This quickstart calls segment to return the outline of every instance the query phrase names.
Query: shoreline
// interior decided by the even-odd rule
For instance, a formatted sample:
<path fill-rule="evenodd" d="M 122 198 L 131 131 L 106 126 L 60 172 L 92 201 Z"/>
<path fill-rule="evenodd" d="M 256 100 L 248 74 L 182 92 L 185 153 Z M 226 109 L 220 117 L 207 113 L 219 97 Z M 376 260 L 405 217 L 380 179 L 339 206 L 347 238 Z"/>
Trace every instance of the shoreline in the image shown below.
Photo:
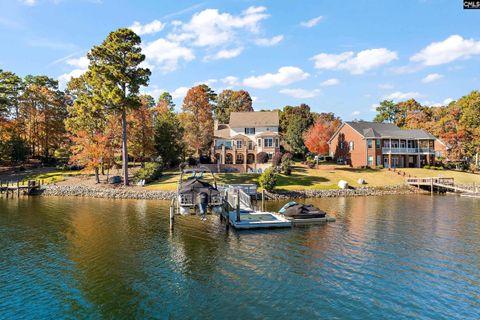
<path fill-rule="evenodd" d="M 38 195 L 41 196 L 72 197 L 85 197 L 96 198 L 119 199 L 160 200 L 170 200 L 175 197 L 176 191 L 130 190 L 127 188 L 101 188 L 85 186 L 46 185 Z M 397 186 L 373 187 L 364 187 L 353 189 L 297 190 L 279 191 L 272 193 L 266 192 L 267 200 L 302 199 L 313 198 L 349 197 L 368 196 L 375 196 L 401 194 L 412 194 L 419 193 L 417 189 L 404 185 L 395 185 Z"/>

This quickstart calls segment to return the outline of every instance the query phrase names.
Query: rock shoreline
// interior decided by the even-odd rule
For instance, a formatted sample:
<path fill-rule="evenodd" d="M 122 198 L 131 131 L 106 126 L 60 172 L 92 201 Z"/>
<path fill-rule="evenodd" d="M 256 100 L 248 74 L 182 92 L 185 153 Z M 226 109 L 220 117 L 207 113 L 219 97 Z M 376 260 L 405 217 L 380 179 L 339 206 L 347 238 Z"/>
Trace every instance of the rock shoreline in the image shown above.
<path fill-rule="evenodd" d="M 176 192 L 168 191 L 132 190 L 125 188 L 102 188 L 82 186 L 73 186 L 49 185 L 44 187 L 41 193 L 42 196 L 60 196 L 87 197 L 98 198 L 121 199 L 136 199 L 159 200 L 170 200 L 175 197 Z M 295 198 L 311 198 L 334 197 L 376 196 L 382 195 L 403 194 L 409 194 L 419 192 L 414 188 L 403 185 L 398 186 L 391 186 L 379 188 L 364 187 L 353 189 L 304 190 L 290 191 L 280 191 L 273 193 L 267 193 L 267 200 L 275 200 Z"/>

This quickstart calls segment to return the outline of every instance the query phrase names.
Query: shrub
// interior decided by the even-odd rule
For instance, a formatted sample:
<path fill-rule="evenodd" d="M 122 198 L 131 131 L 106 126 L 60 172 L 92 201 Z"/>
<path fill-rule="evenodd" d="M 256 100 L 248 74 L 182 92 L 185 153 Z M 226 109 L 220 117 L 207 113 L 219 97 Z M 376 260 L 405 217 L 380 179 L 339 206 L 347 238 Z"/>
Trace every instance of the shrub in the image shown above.
<path fill-rule="evenodd" d="M 274 168 L 267 168 L 261 175 L 259 179 L 259 183 L 261 187 L 268 191 L 273 191 L 277 183 L 277 175 L 273 169 Z"/>
<path fill-rule="evenodd" d="M 383 165 L 379 165 L 375 167 L 378 169 L 384 169 L 384 166 Z"/>
<path fill-rule="evenodd" d="M 144 168 L 142 168 L 137 172 L 136 177 L 139 180 L 144 180 L 148 183 L 153 181 L 159 178 L 162 174 L 162 165 L 159 163 L 146 163 Z"/>
<path fill-rule="evenodd" d="M 201 157 L 200 155 L 199 162 L 201 164 L 211 164 L 211 158 L 208 156 L 202 155 Z"/>
<path fill-rule="evenodd" d="M 426 165 L 422 168 L 426 169 L 430 169 L 430 166 L 428 165 Z"/>
<path fill-rule="evenodd" d="M 197 160 L 195 158 L 191 157 L 190 156 L 187 160 L 188 165 L 191 166 L 196 166 L 197 164 Z"/>
<path fill-rule="evenodd" d="M 443 170 L 445 169 L 441 166 L 437 167 L 437 170 Z"/>
<path fill-rule="evenodd" d="M 293 159 L 293 155 L 291 153 L 287 152 L 288 153 L 283 154 L 282 158 L 282 162 L 286 160 L 285 159 L 293 160 L 291 159 Z"/>
<path fill-rule="evenodd" d="M 273 155 L 272 160 L 272 165 L 275 167 L 279 166 L 281 164 L 282 158 L 282 154 L 279 152 L 277 152 Z"/>
<path fill-rule="evenodd" d="M 257 162 L 261 164 L 269 162 L 268 161 L 268 154 L 264 152 L 259 152 L 257 155 Z"/>
<path fill-rule="evenodd" d="M 291 171 L 292 160 L 291 160 L 287 158 L 283 162 L 282 160 L 281 169 L 286 175 L 290 175 L 292 170 Z M 286 172 L 288 171 L 289 173 Z"/>

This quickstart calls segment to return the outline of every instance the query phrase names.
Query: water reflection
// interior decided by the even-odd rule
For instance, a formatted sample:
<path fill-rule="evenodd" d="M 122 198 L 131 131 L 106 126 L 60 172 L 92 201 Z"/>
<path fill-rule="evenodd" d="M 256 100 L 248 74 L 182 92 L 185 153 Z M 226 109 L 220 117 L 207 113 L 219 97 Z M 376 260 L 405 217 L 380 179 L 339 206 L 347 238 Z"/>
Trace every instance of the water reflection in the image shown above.
<path fill-rule="evenodd" d="M 480 216 L 478 200 L 455 197 L 403 196 L 369 197 L 307 200 L 337 218 L 337 223 L 284 230 L 236 232 L 225 228 L 216 216 L 203 223 L 196 217 L 178 218 L 172 235 L 168 227 L 168 203 L 159 201 L 41 198 L 0 200 L 0 318 L 111 318 L 120 319 L 143 318 L 280 318 L 377 318 L 469 318 L 476 318 L 480 311 Z M 284 202 L 269 202 L 268 209 L 277 210 Z"/>

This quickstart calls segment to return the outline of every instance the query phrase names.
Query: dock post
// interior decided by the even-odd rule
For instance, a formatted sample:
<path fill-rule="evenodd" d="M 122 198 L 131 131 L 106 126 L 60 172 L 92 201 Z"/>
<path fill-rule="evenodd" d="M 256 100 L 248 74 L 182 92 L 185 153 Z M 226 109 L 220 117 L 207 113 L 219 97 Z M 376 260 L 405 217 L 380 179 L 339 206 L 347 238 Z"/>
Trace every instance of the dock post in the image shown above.
<path fill-rule="evenodd" d="M 241 221 L 240 214 L 240 192 L 241 191 L 237 190 L 236 203 L 236 222 L 240 222 Z"/>
<path fill-rule="evenodd" d="M 18 179 L 17 181 L 17 198 L 19 198 L 20 194 L 20 185 Z"/>
<path fill-rule="evenodd" d="M 431 191 L 431 195 L 433 195 L 433 178 L 431 178 L 430 181 Z"/>
<path fill-rule="evenodd" d="M 266 211 L 265 210 L 265 191 L 263 188 L 262 192 L 261 207 L 262 212 Z"/>
<path fill-rule="evenodd" d="M 170 231 L 173 231 L 174 227 L 174 205 L 173 200 L 170 207 L 169 217 L 170 227 Z"/>

